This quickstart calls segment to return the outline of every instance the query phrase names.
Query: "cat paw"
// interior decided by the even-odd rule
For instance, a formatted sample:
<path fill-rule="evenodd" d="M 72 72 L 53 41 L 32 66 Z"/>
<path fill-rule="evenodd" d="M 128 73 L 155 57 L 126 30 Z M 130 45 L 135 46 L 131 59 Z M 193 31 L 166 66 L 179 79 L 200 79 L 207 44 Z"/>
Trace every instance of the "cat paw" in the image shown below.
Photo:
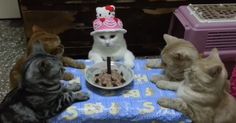
<path fill-rule="evenodd" d="M 167 89 L 166 86 L 166 81 L 162 80 L 160 80 L 155 83 L 158 88 L 163 89 Z"/>
<path fill-rule="evenodd" d="M 159 75 L 154 75 L 153 77 L 152 75 L 151 82 L 155 83 L 159 81 L 164 79 L 164 77 Z"/>
<path fill-rule="evenodd" d="M 87 66 L 82 62 L 80 62 L 76 61 L 76 65 L 75 68 L 82 69 L 83 69 Z"/>
<path fill-rule="evenodd" d="M 80 79 L 79 77 L 77 78 L 75 78 L 69 81 L 67 85 L 67 89 L 71 91 L 77 91 L 81 90 L 81 86 Z"/>
<path fill-rule="evenodd" d="M 85 101 L 89 99 L 89 94 L 86 92 L 81 92 L 77 91 L 79 92 L 73 92 L 74 97 L 73 95 L 74 98 L 74 101 Z"/>
<path fill-rule="evenodd" d="M 130 68 L 133 68 L 134 66 L 134 62 L 124 62 L 124 65 Z"/>
<path fill-rule="evenodd" d="M 103 62 L 103 61 L 102 57 L 95 57 L 93 58 L 90 59 L 96 64 L 97 63 Z"/>
<path fill-rule="evenodd" d="M 73 79 L 74 77 L 75 76 L 71 73 L 65 72 L 63 77 L 63 81 L 64 80 L 68 81 Z"/>
<path fill-rule="evenodd" d="M 70 83 L 66 85 L 66 90 L 69 91 L 77 91 L 81 90 L 81 86 L 80 83 Z"/>
<path fill-rule="evenodd" d="M 171 106 L 171 99 L 166 98 L 162 98 L 157 101 L 157 102 L 160 106 L 168 108 L 169 106 L 170 104 Z"/>
<path fill-rule="evenodd" d="M 146 66 L 150 68 L 161 68 L 161 64 L 160 59 L 150 59 L 146 61 L 148 62 L 147 63 Z"/>

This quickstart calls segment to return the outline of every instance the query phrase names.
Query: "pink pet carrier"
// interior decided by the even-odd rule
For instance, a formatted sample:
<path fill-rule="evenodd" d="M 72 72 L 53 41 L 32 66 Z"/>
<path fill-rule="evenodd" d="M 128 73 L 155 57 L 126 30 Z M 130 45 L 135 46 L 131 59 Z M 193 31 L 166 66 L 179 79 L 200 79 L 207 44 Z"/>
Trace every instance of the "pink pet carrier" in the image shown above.
<path fill-rule="evenodd" d="M 175 11 L 172 17 L 168 33 L 174 36 L 185 39 L 192 42 L 196 46 L 200 53 L 207 55 L 211 49 L 216 47 L 219 51 L 221 57 L 227 69 L 229 74 L 232 72 L 233 66 L 236 62 L 236 4 L 191 4 L 187 6 L 181 6 L 177 9 Z"/>
<path fill-rule="evenodd" d="M 231 89 L 230 87 L 231 91 L 231 93 L 236 99 L 236 64 L 234 68 L 231 76 L 230 79 Z"/>

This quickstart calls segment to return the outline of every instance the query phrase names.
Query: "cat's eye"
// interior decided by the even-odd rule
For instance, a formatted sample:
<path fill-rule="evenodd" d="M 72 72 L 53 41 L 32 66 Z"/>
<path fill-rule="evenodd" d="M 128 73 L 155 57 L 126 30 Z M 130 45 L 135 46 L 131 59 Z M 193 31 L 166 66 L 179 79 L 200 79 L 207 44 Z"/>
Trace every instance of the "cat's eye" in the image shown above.
<path fill-rule="evenodd" d="M 100 36 L 101 39 L 105 39 L 105 36 Z"/>
<path fill-rule="evenodd" d="M 115 36 L 116 35 L 111 35 L 110 38 L 114 38 Z"/>
<path fill-rule="evenodd" d="M 111 15 L 110 11 L 109 14 L 110 15 Z"/>
<path fill-rule="evenodd" d="M 101 16 L 101 14 L 98 15 Z"/>

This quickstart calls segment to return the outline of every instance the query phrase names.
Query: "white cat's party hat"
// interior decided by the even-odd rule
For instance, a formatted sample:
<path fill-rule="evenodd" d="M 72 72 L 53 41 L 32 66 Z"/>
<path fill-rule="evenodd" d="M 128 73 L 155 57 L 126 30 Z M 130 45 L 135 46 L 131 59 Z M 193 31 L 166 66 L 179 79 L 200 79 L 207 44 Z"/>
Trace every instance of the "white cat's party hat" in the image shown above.
<path fill-rule="evenodd" d="M 90 33 L 90 35 L 94 35 L 95 33 L 102 32 L 110 32 L 119 31 L 124 33 L 128 32 L 124 29 L 123 30 L 123 25 L 122 21 L 118 18 L 115 17 L 115 6 L 113 5 L 109 5 L 102 7 L 98 7 L 96 8 L 97 20 L 96 18 L 93 22 L 93 27 L 94 31 Z"/>

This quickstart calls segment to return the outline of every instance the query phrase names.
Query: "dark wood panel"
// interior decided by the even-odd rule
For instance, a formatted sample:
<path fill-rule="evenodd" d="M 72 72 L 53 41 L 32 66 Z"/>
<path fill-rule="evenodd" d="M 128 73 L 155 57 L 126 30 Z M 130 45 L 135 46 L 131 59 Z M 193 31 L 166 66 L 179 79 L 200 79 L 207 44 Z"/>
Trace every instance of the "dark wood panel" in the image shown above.
<path fill-rule="evenodd" d="M 93 21 L 96 17 L 95 8 L 98 6 L 102 6 L 110 4 L 114 4 L 116 7 L 116 17 L 120 18 L 123 21 L 124 27 L 128 32 L 124 35 L 127 43 L 128 48 L 137 56 L 152 56 L 159 55 L 161 50 L 165 44 L 163 40 L 162 35 L 168 31 L 170 21 L 172 12 L 174 9 L 181 5 L 192 3 L 216 3 L 220 0 L 211 1 L 207 2 L 202 0 L 177 0 L 173 1 L 163 0 L 20 0 L 22 14 L 25 21 L 25 26 L 29 23 L 34 24 L 34 23 L 44 25 L 43 21 L 47 22 L 55 20 L 55 16 L 57 16 L 58 20 L 62 20 L 65 18 L 58 18 L 59 13 L 63 11 L 67 11 L 69 13 L 76 13 L 68 15 L 69 16 L 73 15 L 73 23 L 71 20 L 70 28 L 62 31 L 59 35 L 61 39 L 63 45 L 65 45 L 65 54 L 72 57 L 79 58 L 87 58 L 88 53 L 91 48 L 94 39 L 90 36 L 90 32 L 93 31 L 92 24 Z M 33 14 L 36 18 L 41 15 L 42 23 L 38 22 L 32 22 L 26 21 L 27 17 L 23 15 L 31 16 L 26 14 L 28 12 L 32 12 L 31 17 Z M 31 27 L 26 26 L 28 30 Z M 55 15 L 54 17 L 53 12 Z"/>
<path fill-rule="evenodd" d="M 81 10 L 87 7 L 95 8 L 98 6 L 102 6 L 112 4 L 116 6 L 118 8 L 138 8 L 140 9 L 144 7 L 148 8 L 165 7 L 174 7 L 188 3 L 190 3 L 186 0 L 178 0 L 174 1 L 158 0 L 155 1 L 151 0 L 122 0 L 124 1 L 118 0 L 20 0 L 20 3 L 25 6 L 32 10 L 59 10 L 63 9 L 72 10 Z"/>

